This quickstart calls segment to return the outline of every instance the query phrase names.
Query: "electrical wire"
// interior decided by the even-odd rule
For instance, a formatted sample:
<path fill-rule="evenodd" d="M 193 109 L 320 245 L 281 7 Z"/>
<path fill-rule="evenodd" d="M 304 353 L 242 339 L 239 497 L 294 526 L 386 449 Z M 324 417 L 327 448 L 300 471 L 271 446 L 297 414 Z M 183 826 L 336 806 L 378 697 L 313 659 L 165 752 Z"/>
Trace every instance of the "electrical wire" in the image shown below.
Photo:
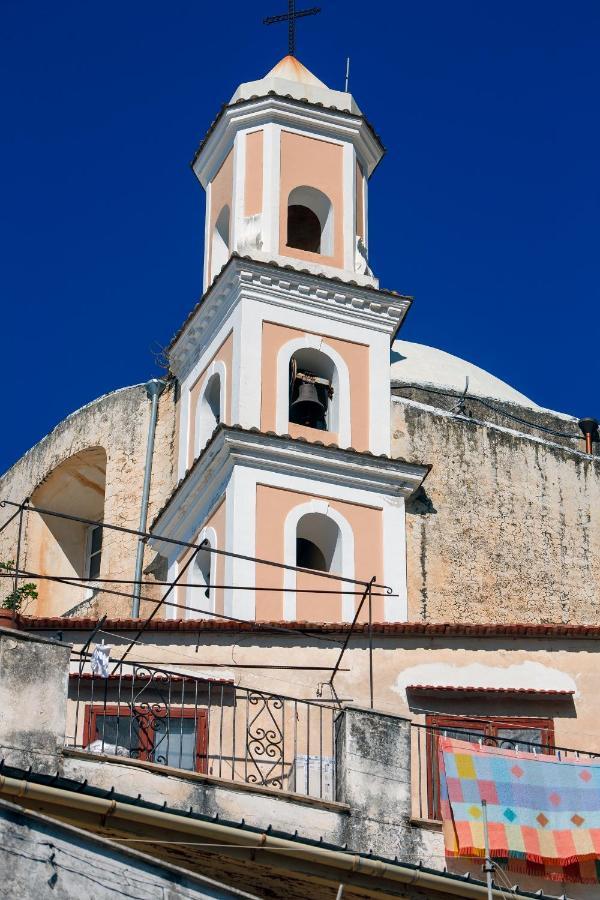
<path fill-rule="evenodd" d="M 461 407 L 465 400 L 478 403 L 491 410 L 500 416 L 503 416 L 529 428 L 536 429 L 553 436 L 574 440 L 584 440 L 584 436 L 577 434 L 571 434 L 555 430 L 543 425 L 529 421 L 513 414 L 477 396 L 474 396 L 464 392 L 460 397 Z M 456 400 L 456 394 L 450 393 L 439 389 L 416 384 L 393 382 L 392 387 L 397 389 L 408 388 L 413 388 L 423 392 L 443 396 L 446 398 Z M 445 410 L 448 412 L 454 412 L 454 410 Z M 458 411 L 454 415 L 461 415 Z"/>

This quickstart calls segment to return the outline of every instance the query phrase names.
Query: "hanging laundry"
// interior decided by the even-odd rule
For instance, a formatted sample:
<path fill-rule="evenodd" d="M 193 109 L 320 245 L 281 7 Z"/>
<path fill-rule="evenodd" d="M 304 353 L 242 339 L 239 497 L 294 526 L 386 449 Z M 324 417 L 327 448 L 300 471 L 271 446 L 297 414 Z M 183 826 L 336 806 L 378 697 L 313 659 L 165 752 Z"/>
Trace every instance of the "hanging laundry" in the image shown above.
<path fill-rule="evenodd" d="M 446 857 L 485 857 L 485 848 L 482 800 L 487 801 L 488 829 L 491 858 L 505 869 L 560 881 L 595 883 L 600 882 L 600 762 L 521 752 L 480 745 L 449 738 L 439 738 L 439 755 L 441 806 L 446 853 Z"/>
<path fill-rule="evenodd" d="M 91 659 L 91 669 L 93 674 L 101 677 L 102 678 L 108 678 L 109 672 L 109 666 L 111 646 L 110 646 L 103 643 L 94 647 Z"/>

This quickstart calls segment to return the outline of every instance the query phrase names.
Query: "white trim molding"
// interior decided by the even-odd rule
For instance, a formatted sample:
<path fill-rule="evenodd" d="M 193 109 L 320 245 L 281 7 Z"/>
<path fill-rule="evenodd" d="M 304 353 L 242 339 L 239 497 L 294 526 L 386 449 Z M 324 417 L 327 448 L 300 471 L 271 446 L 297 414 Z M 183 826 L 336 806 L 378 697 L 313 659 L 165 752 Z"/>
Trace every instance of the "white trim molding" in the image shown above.
<path fill-rule="evenodd" d="M 320 336 L 313 334 L 307 334 L 303 337 L 290 340 L 281 347 L 278 353 L 276 371 L 276 433 L 285 435 L 289 430 L 289 372 L 290 358 L 300 349 L 314 349 L 329 357 L 335 367 L 334 387 L 334 402 L 332 406 L 335 418 L 331 421 L 329 431 L 337 434 L 338 445 L 345 448 L 351 446 L 351 406 L 350 379 L 348 367 L 343 357 Z"/>
<path fill-rule="evenodd" d="M 417 490 L 428 472 L 427 467 L 353 451 L 315 445 L 252 430 L 221 426 L 190 471 L 173 493 L 151 527 L 153 534 L 149 544 L 170 561 L 172 578 L 178 573 L 175 561 L 182 553 L 181 547 L 160 538 L 191 542 L 201 526 L 226 496 L 226 531 L 224 549 L 251 559 L 225 557 L 226 584 L 253 585 L 256 578 L 255 562 L 257 533 L 257 484 L 263 484 L 313 497 L 303 512 L 324 512 L 335 520 L 336 513 L 328 501 L 338 501 L 379 509 L 382 515 L 383 543 L 383 578 L 395 596 L 386 596 L 384 610 L 385 621 L 403 621 L 407 615 L 407 598 L 404 500 Z M 224 596 L 225 614 L 252 621 L 256 613 L 255 592 L 229 589 Z M 337 519 L 343 542 L 342 563 L 334 565 L 344 577 L 353 577 L 355 542 L 341 519 Z M 295 558 L 295 529 L 299 518 L 291 517 L 285 528 L 285 558 Z M 281 607 L 286 618 L 293 618 L 296 609 L 293 593 Z M 344 622 L 352 619 L 352 600 L 341 603 Z"/>
<path fill-rule="evenodd" d="M 325 500 L 315 499 L 296 506 L 287 515 L 284 526 L 284 564 L 291 566 L 296 566 L 296 540 L 298 524 L 305 515 L 314 514 L 325 516 L 334 521 L 340 532 L 340 562 L 338 574 L 344 579 L 354 579 L 355 568 L 354 535 L 351 527 L 347 520 Z M 296 620 L 297 597 L 295 593 L 297 577 L 297 571 L 290 569 L 284 569 L 284 578 L 283 619 L 290 621 Z M 343 594 L 342 599 L 342 622 L 352 621 L 354 614 L 354 595 Z"/>

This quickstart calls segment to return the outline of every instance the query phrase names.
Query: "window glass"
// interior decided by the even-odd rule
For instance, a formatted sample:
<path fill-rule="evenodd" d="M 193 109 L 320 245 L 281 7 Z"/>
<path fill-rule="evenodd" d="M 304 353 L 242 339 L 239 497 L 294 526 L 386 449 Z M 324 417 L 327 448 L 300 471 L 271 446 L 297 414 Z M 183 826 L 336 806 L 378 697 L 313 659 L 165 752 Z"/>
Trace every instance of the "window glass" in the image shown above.
<path fill-rule="evenodd" d="M 95 735 L 93 739 L 102 741 L 105 746 L 121 747 L 136 756 L 141 747 L 141 732 L 140 723 L 137 718 L 125 715 L 95 715 Z"/>
<path fill-rule="evenodd" d="M 102 539 L 103 529 L 101 525 L 97 525 L 90 528 L 89 549 L 89 569 L 88 578 L 95 579 L 99 577 L 100 571 L 102 547 Z"/>
<path fill-rule="evenodd" d="M 161 749 L 167 765 L 192 771 L 196 770 L 196 734 L 195 719 L 180 717 L 168 719 L 168 742 L 166 738 L 162 741 Z"/>

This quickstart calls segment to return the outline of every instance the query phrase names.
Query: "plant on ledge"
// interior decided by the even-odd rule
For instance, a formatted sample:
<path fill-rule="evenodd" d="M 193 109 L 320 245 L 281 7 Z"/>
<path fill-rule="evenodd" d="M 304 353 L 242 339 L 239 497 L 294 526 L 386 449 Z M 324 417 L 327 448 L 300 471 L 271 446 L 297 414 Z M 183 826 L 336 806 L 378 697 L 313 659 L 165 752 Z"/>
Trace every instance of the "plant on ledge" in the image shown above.
<path fill-rule="evenodd" d="M 36 584 L 32 583 L 25 583 L 14 589 L 2 600 L 1 607 L 15 613 L 20 612 L 24 603 L 28 601 L 37 599 L 38 593 Z M 10 560 L 6 563 L 0 562 L 0 572 L 14 573 L 15 569 L 15 565 L 14 560 Z"/>

